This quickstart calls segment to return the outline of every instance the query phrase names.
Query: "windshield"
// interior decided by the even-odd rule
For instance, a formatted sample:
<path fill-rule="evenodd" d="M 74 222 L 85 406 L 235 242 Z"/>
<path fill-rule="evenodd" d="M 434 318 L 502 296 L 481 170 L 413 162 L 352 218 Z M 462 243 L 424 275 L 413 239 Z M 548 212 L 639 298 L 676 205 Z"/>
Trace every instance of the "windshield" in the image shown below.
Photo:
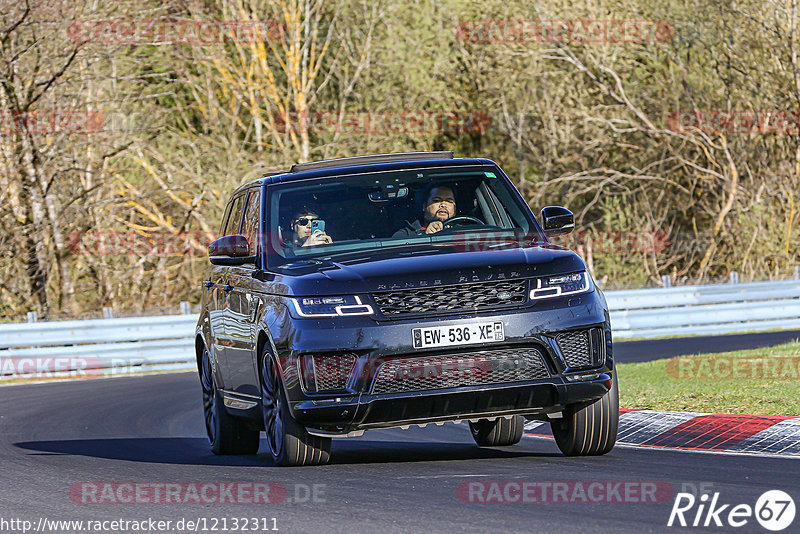
<path fill-rule="evenodd" d="M 312 259 L 325 259 L 346 255 L 378 254 L 405 247 L 462 247 L 471 251 L 503 246 L 517 246 L 544 239 L 535 221 L 510 185 L 499 177 L 495 166 L 463 166 L 395 171 L 336 177 L 270 186 L 268 203 L 270 247 L 269 264 L 273 266 Z"/>

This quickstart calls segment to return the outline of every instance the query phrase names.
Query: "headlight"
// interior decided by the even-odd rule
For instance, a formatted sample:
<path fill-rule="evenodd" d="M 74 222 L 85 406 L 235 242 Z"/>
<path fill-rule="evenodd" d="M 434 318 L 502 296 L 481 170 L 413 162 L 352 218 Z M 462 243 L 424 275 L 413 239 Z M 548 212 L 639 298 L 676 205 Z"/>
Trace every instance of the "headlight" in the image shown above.
<path fill-rule="evenodd" d="M 584 272 L 540 278 L 533 281 L 535 285 L 530 294 L 530 299 L 541 299 L 569 295 L 587 292 L 592 289 L 592 283 L 587 271 Z"/>
<path fill-rule="evenodd" d="M 356 296 L 324 296 L 322 297 L 302 297 L 290 299 L 293 304 L 295 310 L 300 317 L 332 317 L 358 315 L 370 315 L 374 312 L 371 305 L 362 304 L 360 297 Z"/>

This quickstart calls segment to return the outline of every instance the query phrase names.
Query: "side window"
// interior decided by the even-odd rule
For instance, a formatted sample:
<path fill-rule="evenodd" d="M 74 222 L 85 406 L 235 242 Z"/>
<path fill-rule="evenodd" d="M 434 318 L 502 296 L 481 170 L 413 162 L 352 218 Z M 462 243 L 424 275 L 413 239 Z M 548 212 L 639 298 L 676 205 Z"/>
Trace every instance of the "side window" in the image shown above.
<path fill-rule="evenodd" d="M 225 234 L 225 227 L 231 208 L 231 203 L 229 202 L 226 207 L 221 220 L 219 232 L 217 237 L 223 237 Z"/>
<path fill-rule="evenodd" d="M 239 227 L 243 211 L 245 194 L 242 194 L 234 199 L 230 210 L 228 216 L 222 236 L 232 235 L 239 233 Z"/>
<path fill-rule="evenodd" d="M 490 181 L 488 189 L 486 187 L 487 200 L 496 206 L 499 212 L 498 214 L 501 220 L 497 223 L 503 227 L 508 228 L 515 227 L 523 229 L 525 232 L 532 231 L 525 215 L 518 204 L 513 198 L 510 190 L 505 184 L 496 179 Z"/>
<path fill-rule="evenodd" d="M 251 254 L 256 255 L 260 253 L 257 240 L 259 228 L 260 191 L 261 190 L 257 189 L 252 191 L 247 202 L 247 207 L 245 211 L 242 234 L 246 237 L 251 248 Z"/>

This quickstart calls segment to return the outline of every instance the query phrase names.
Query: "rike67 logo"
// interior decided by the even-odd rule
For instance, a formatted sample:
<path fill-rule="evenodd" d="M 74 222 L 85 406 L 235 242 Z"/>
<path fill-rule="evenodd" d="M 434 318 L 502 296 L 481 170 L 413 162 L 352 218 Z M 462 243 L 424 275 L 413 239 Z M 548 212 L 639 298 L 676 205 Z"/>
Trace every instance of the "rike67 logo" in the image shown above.
<path fill-rule="evenodd" d="M 791 496 L 782 490 L 771 490 L 762 494 L 756 501 L 755 506 L 743 503 L 734 505 L 721 503 L 719 499 L 720 493 L 716 492 L 711 496 L 703 494 L 696 498 L 692 493 L 678 493 L 672 507 L 667 526 L 696 527 L 720 527 L 727 526 L 737 528 L 747 525 L 753 518 L 764 528 L 771 531 L 782 531 L 791 525 L 795 517 L 796 511 L 795 503 Z"/>

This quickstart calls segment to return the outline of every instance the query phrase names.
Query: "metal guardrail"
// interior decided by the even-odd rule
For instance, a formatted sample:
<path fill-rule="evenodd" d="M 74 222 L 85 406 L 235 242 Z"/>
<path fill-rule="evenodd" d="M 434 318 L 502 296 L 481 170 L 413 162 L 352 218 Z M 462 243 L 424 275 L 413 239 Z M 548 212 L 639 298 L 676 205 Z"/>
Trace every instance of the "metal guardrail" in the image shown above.
<path fill-rule="evenodd" d="M 197 314 L 72 321 L 0 324 L 0 378 L 24 378 L 93 375 L 113 375 L 143 370 L 176 369 L 191 369 L 195 366 L 193 337 Z M 661 337 L 759 331 L 775 329 L 800 329 L 800 280 L 787 281 L 627 290 L 606 292 L 615 339 Z"/>
<path fill-rule="evenodd" d="M 176 315 L 106 319 L 0 324 L 0 348 L 29 347 L 34 344 L 38 346 L 60 346 L 74 344 L 112 343 L 161 339 L 171 339 L 192 338 L 198 315 Z"/>
<path fill-rule="evenodd" d="M 764 282 L 614 291 L 606 292 L 615 339 L 665 337 L 705 334 L 716 334 L 800 328 L 800 280 Z"/>
<path fill-rule="evenodd" d="M 0 379 L 29 378 L 52 378 L 82 376 L 110 376 L 146 370 L 188 369 L 194 367 L 194 334 L 198 316 L 194 314 L 87 320 L 0 324 Z"/>

